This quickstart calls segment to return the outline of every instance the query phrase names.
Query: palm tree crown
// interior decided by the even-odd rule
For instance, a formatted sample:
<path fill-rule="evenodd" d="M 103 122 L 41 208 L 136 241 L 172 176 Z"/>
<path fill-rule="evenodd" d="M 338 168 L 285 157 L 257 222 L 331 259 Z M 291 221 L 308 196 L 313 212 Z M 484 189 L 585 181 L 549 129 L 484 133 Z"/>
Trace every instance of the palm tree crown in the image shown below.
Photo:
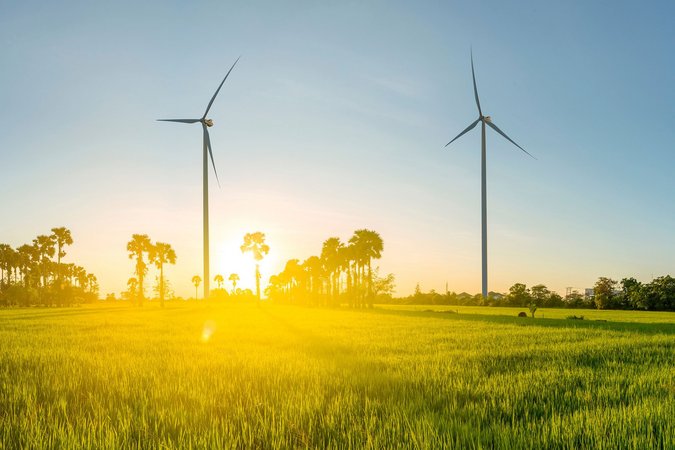
<path fill-rule="evenodd" d="M 242 253 L 251 252 L 256 262 L 256 271 L 255 275 L 256 283 L 256 292 L 258 300 L 260 300 L 260 274 L 258 261 L 259 263 L 269 251 L 269 247 L 265 242 L 265 234 L 259 231 L 252 233 L 247 233 L 244 237 L 244 241 L 240 248 Z"/>
<path fill-rule="evenodd" d="M 143 285 L 144 277 L 147 272 L 147 266 L 143 258 L 145 253 L 148 253 L 152 250 L 153 246 L 147 234 L 133 234 L 131 239 L 127 244 L 127 250 L 129 253 L 129 259 L 136 259 L 136 266 L 135 271 L 138 279 L 139 301 L 139 305 L 143 304 L 144 289 Z"/>

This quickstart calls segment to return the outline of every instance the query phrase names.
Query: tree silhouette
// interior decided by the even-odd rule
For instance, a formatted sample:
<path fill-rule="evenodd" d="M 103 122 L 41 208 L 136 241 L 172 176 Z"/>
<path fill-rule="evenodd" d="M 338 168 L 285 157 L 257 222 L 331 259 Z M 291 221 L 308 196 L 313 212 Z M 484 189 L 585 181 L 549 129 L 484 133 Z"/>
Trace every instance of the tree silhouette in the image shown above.
<path fill-rule="evenodd" d="M 308 284 L 306 288 L 311 297 L 313 303 L 315 303 L 322 293 L 322 284 L 325 272 L 323 261 L 317 256 L 311 256 L 305 260 L 302 266 L 305 275 L 305 279 Z"/>
<path fill-rule="evenodd" d="M 12 255 L 15 251 L 10 245 L 6 244 L 0 244 L 0 273 L 1 277 L 0 282 L 0 288 L 11 284 L 12 262 L 14 258 Z M 6 279 L 5 274 L 8 274 Z"/>
<path fill-rule="evenodd" d="M 160 272 L 160 284 L 159 289 L 160 303 L 161 307 L 164 307 L 164 302 L 165 292 L 163 268 L 165 263 L 171 264 L 175 264 L 176 260 L 176 254 L 169 243 L 158 242 L 151 246 L 149 252 L 149 261 L 153 262 Z"/>
<path fill-rule="evenodd" d="M 74 264 L 62 264 L 61 259 L 65 255 L 64 246 L 72 244 L 73 240 L 69 230 L 64 227 L 52 228 L 53 234 L 37 236 L 30 244 L 24 244 L 15 249 L 6 244 L 0 244 L 0 303 L 10 305 L 30 306 L 39 304 L 46 305 L 52 305 L 56 299 L 56 305 L 71 304 L 75 299 L 93 301 L 97 295 L 98 284 L 92 274 L 89 278 L 91 283 L 87 282 L 87 273 L 81 268 L 85 281 L 75 289 L 71 281 Z M 57 254 L 57 261 L 51 259 Z"/>
<path fill-rule="evenodd" d="M 240 279 L 239 275 L 235 273 L 233 273 L 229 275 L 228 279 L 233 285 L 233 291 L 232 289 L 233 295 L 236 291 L 236 287 L 237 283 Z"/>
<path fill-rule="evenodd" d="M 339 270 L 345 272 L 346 282 L 346 292 L 349 305 L 354 307 L 354 302 L 356 295 L 356 287 L 357 281 L 356 276 L 356 250 L 355 245 L 351 244 L 350 245 L 344 246 L 338 249 L 338 260 Z"/>
<path fill-rule="evenodd" d="M 383 250 L 383 241 L 378 232 L 366 229 L 360 229 L 355 231 L 349 242 L 353 244 L 355 248 L 357 261 L 360 266 L 360 276 L 361 294 L 367 297 L 369 305 L 372 306 L 373 299 L 372 278 L 372 270 L 371 263 L 372 259 L 379 259 Z M 367 291 L 363 291 L 364 277 L 367 281 L 366 286 Z M 367 274 L 364 272 L 367 267 Z"/>
<path fill-rule="evenodd" d="M 202 280 L 200 276 L 198 275 L 194 275 L 191 280 L 195 287 L 195 300 L 198 300 L 198 288 Z"/>
<path fill-rule="evenodd" d="M 269 246 L 265 242 L 265 233 L 259 232 L 247 233 L 244 237 L 244 241 L 240 248 L 242 253 L 251 252 L 256 262 L 256 270 L 255 274 L 256 284 L 256 295 L 259 301 L 261 299 L 260 294 L 260 278 L 259 263 L 269 251 Z"/>
<path fill-rule="evenodd" d="M 328 273 L 329 291 L 331 299 L 331 303 L 336 304 L 338 301 L 339 292 L 340 266 L 340 251 L 345 247 L 338 237 L 332 237 L 324 241 L 322 246 L 321 257 L 324 267 Z"/>
<path fill-rule="evenodd" d="M 39 235 L 36 239 L 32 240 L 41 269 L 42 285 L 44 288 L 47 284 L 47 265 L 51 257 L 53 257 L 55 253 L 55 242 L 52 236 L 43 235 Z"/>
<path fill-rule="evenodd" d="M 133 234 L 131 239 L 127 244 L 127 250 L 129 253 L 129 259 L 136 259 L 135 271 L 138 282 L 138 298 L 139 306 L 143 305 L 144 290 L 143 283 L 145 275 L 147 272 L 147 266 L 143 258 L 145 254 L 151 252 L 152 246 L 150 239 L 147 234 Z"/>
<path fill-rule="evenodd" d="M 57 248 L 57 261 L 59 273 L 59 280 L 61 277 L 61 260 L 66 254 L 62 247 L 73 244 L 73 241 L 71 233 L 66 227 L 56 227 L 51 229 L 52 233 L 51 237 L 55 241 Z"/>
<path fill-rule="evenodd" d="M 214 282 L 216 282 L 218 286 L 218 289 L 221 289 L 223 284 L 224 280 L 223 276 L 220 274 L 216 274 L 214 277 Z"/>
<path fill-rule="evenodd" d="M 297 299 L 297 291 L 298 291 L 303 278 L 303 270 L 298 259 L 291 259 L 286 262 L 285 267 L 281 275 L 287 287 L 286 289 L 290 300 L 295 302 Z"/>
<path fill-rule="evenodd" d="M 37 257 L 35 249 L 32 245 L 25 244 L 17 248 L 18 261 L 17 262 L 19 270 L 21 274 L 22 283 L 24 288 L 29 288 L 31 284 L 31 273 L 34 269 L 34 262 L 36 261 Z"/>
<path fill-rule="evenodd" d="M 127 282 L 128 292 L 131 299 L 132 299 L 136 298 L 138 285 L 138 280 L 134 277 L 130 277 Z"/>

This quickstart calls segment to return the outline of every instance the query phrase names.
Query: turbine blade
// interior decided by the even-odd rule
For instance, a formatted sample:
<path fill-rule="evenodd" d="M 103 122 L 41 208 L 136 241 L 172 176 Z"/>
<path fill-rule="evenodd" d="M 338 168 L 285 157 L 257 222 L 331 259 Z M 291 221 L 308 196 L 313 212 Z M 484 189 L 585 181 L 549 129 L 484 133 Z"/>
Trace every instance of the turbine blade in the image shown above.
<path fill-rule="evenodd" d="M 172 122 L 189 123 L 193 123 L 200 122 L 201 119 L 157 119 L 157 121 L 167 121 Z"/>
<path fill-rule="evenodd" d="M 479 96 L 478 95 L 476 82 L 472 52 L 471 50 L 471 61 L 472 75 L 474 92 L 475 96 L 475 100 L 478 108 L 479 114 L 482 118 L 482 112 L 479 100 Z"/>
<path fill-rule="evenodd" d="M 469 131 L 474 128 L 481 119 L 479 118 L 471 124 L 458 135 L 447 144 L 444 146 L 446 147 L 463 135 Z"/>
<path fill-rule="evenodd" d="M 212 164 L 216 178 L 219 187 L 220 189 L 220 185 L 218 176 L 215 164 L 211 146 L 210 137 L 206 125 L 203 125 L 204 135 L 204 140 L 207 147 Z"/>
<path fill-rule="evenodd" d="M 536 160 L 536 158 L 524 149 L 509 137 L 493 123 L 489 121 L 486 121 L 487 125 L 494 129 L 496 131 L 509 141 L 520 149 L 525 153 L 531 157 Z"/>
<path fill-rule="evenodd" d="M 205 118 L 209 111 L 212 105 L 222 86 L 232 70 L 239 60 L 241 56 L 237 58 L 237 59 L 227 73 L 217 89 L 210 101 L 202 118 L 202 119 Z"/>

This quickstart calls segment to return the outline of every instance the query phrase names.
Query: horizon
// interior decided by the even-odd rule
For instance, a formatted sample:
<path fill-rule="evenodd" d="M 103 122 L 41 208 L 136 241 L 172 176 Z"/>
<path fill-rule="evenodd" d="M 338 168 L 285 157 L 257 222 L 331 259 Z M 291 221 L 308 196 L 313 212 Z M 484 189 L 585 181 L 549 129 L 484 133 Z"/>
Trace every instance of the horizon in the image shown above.
<path fill-rule="evenodd" d="M 671 206 L 674 132 L 668 121 L 675 94 L 669 86 L 675 67 L 669 48 L 675 37 L 666 11 L 675 9 L 669 2 L 649 9 L 631 5 L 612 11 L 582 2 L 543 6 L 532 2 L 511 13 L 504 5 L 440 6 L 373 3 L 307 7 L 302 1 L 288 6 L 212 5 L 206 18 L 202 8 L 160 8 L 160 4 L 36 5 L 28 2 L 9 6 L 0 21 L 3 60 L 0 159 L 4 212 L 0 225 L 0 241 L 15 248 L 60 225 L 71 229 L 75 242 L 63 262 L 76 261 L 98 277 L 102 296 L 123 291 L 134 270 L 125 247 L 132 233 L 148 234 L 152 241 L 169 242 L 177 252 L 177 264 L 165 270 L 177 296 L 191 297 L 191 275 L 201 274 L 201 143 L 197 127 L 164 126 L 155 119 L 199 115 L 234 59 L 243 54 L 212 106 L 211 142 L 222 188 L 210 177 L 211 276 L 239 273 L 242 287 L 254 289 L 254 261 L 238 249 L 246 232 L 263 231 L 271 248 L 261 267 L 263 285 L 290 259 L 320 254 L 322 241 L 335 235 L 345 241 L 360 227 L 378 231 L 384 242 L 379 274 L 395 274 L 397 296 L 411 295 L 418 282 L 423 291 L 480 293 L 480 133 L 476 128 L 444 150 L 443 146 L 475 119 L 469 51 L 472 46 L 482 108 L 507 134 L 537 158 L 535 162 L 492 131 L 488 131 L 488 195 L 489 291 L 506 292 L 513 283 L 542 284 L 562 294 L 566 287 L 591 288 L 599 276 L 647 280 L 673 272 L 675 212 Z"/>

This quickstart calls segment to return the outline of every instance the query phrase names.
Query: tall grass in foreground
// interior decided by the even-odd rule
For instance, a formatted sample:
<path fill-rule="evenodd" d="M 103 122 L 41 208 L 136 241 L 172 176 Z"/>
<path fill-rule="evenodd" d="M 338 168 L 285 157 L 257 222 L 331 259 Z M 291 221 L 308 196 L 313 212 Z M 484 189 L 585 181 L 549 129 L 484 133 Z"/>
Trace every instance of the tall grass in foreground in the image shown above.
<path fill-rule="evenodd" d="M 190 304 L 139 308 L 28 309 L 0 311 L 0 447 L 97 448 L 146 447 L 253 448 L 323 447 L 420 448 L 671 448 L 675 447 L 675 323 L 616 327 L 610 322 L 569 326 L 563 321 L 386 310 L 350 311 L 272 306 Z"/>

